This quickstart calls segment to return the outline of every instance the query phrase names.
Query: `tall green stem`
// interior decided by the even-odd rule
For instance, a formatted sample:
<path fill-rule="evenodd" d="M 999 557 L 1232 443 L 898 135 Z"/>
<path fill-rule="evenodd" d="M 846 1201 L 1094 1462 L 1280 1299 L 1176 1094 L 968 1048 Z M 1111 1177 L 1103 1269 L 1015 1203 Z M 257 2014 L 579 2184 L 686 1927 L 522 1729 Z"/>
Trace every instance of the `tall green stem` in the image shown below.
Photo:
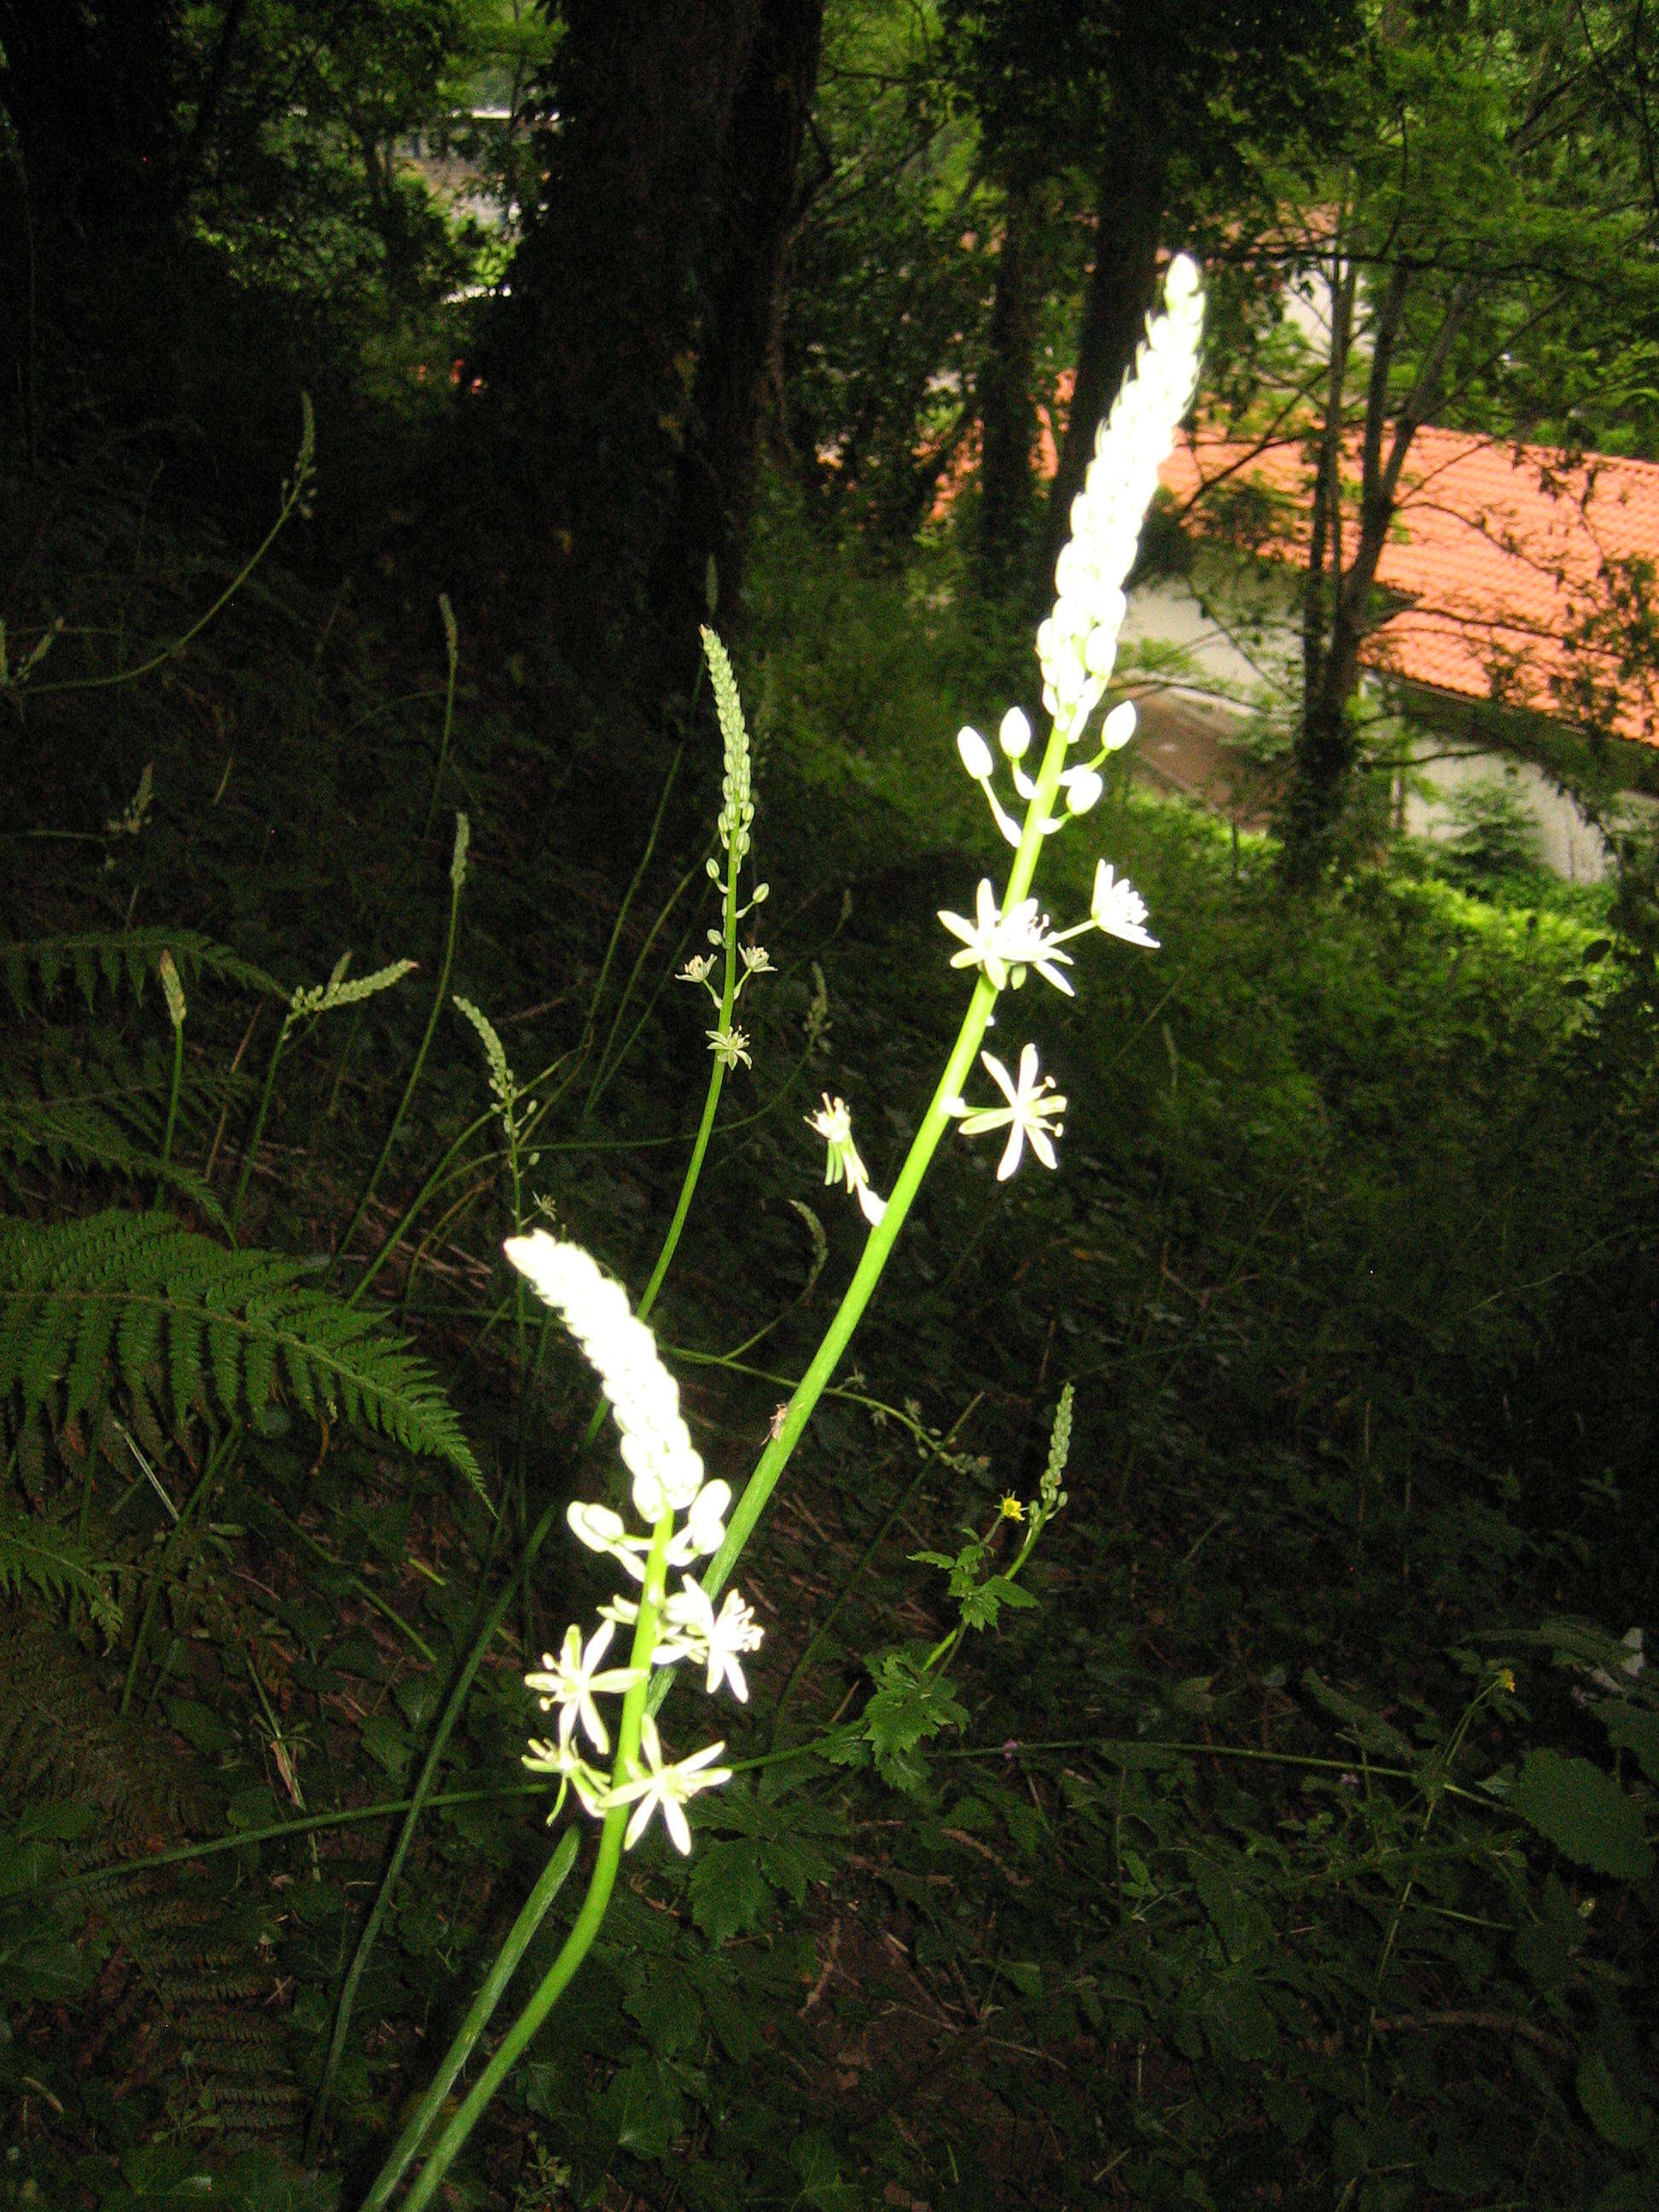
<path fill-rule="evenodd" d="M 981 972 L 939 1085 L 902 1166 L 882 1222 L 875 1228 L 825 1337 L 790 1400 L 778 1437 L 767 1447 L 730 1519 L 725 1540 L 702 1580 L 712 1597 L 728 1578 L 871 1297 L 958 1097 L 998 996 L 998 990 Z M 605 1814 L 595 1866 L 583 1906 L 554 1966 L 445 2130 L 405 2201 L 404 2212 L 422 2212 L 481 2115 L 586 1957 L 607 1912 L 620 1858 L 626 1808 L 616 1808 Z M 1005 895 L 1005 911 L 1027 895 L 1066 752 L 1066 732 L 1057 726 L 1050 734 Z M 650 1310 L 683 1229 L 714 1123 L 724 1069 L 716 1058 L 697 1138 L 663 1250 L 636 1312 L 642 1317 Z M 623 1772 L 637 1750 L 640 1722 L 647 1705 L 659 1706 L 670 1684 L 670 1669 L 631 1688 L 623 1705 L 617 1771 Z M 730 854 L 726 885 L 726 962 L 719 1028 L 728 1030 L 735 995 L 738 859 Z M 654 1641 L 665 1523 L 656 1530 L 634 1646 L 635 1665 Z M 412 2147 L 400 2160 L 396 2151 L 375 2184 L 364 2212 L 380 2212 L 414 2154 Z M 655 1607 L 651 1604 L 652 1565 L 658 1565 Z M 589 1429 L 590 1440 L 604 1418 L 601 1406 Z"/>
<path fill-rule="evenodd" d="M 516 1920 L 439 2069 L 398 2142 L 382 2176 L 365 2200 L 363 2212 L 380 2212 L 392 2188 L 431 2130 L 454 2081 L 490 2019 L 523 1954 L 569 1874 L 578 1853 L 580 1832 L 573 1826 L 564 1834 Z"/>
<path fill-rule="evenodd" d="M 872 1297 L 935 1151 L 951 1121 L 946 1108 L 960 1096 L 1000 993 L 981 970 L 945 1068 L 904 1161 L 882 1220 L 872 1231 L 857 1268 L 827 1331 L 788 1403 L 776 1436 L 768 1444 L 728 1521 L 726 1539 L 701 1581 L 711 1598 L 725 1586 Z M 1058 724 L 1051 731 L 1002 903 L 1005 913 L 1026 897 L 1042 841 L 1042 827 L 1054 805 L 1066 750 L 1066 732 Z"/>
<path fill-rule="evenodd" d="M 457 937 L 461 893 L 465 880 L 465 848 L 459 826 L 465 818 L 459 816 L 456 854 L 451 867 L 452 892 L 444 954 L 427 1025 L 403 1093 L 380 1154 L 362 1188 L 352 1217 L 334 1249 L 336 1262 L 345 1255 L 365 1215 L 380 1177 L 388 1163 L 419 1082 L 446 1000 Z"/>
<path fill-rule="evenodd" d="M 640 1319 L 645 1319 L 651 1311 L 679 1241 L 698 1182 L 715 1120 L 726 1065 L 717 1053 L 712 1066 L 701 1121 L 672 1218 L 652 1275 L 635 1310 Z M 740 857 L 735 839 L 727 854 L 724 908 L 724 975 L 717 1029 L 721 1035 L 730 1031 L 736 994 L 738 896 Z"/>
<path fill-rule="evenodd" d="M 496 2091 L 585 1959 L 605 1919 L 617 1877 L 629 1808 L 620 1805 L 605 1813 L 595 1864 L 580 1911 L 555 1962 L 439 2138 L 405 2200 L 404 2212 L 422 2212 Z M 626 1776 L 636 1760 L 665 1584 L 667 1554 L 676 1516 L 671 1510 L 657 1522 L 647 1560 L 629 1663 L 641 1676 L 626 1693 L 618 1729 L 615 1773 Z M 419 2145 L 407 2142 L 408 2130 L 365 2199 L 364 2212 L 377 2212 L 386 2202 Z"/>
<path fill-rule="evenodd" d="M 454 617 L 447 594 L 440 594 L 438 603 L 446 635 L 447 674 L 445 708 L 431 793 L 420 839 L 423 847 L 428 837 L 438 807 L 452 734 L 459 658 L 458 634 Z"/>
<path fill-rule="evenodd" d="M 295 1024 L 292 1011 L 286 1014 L 267 1067 L 264 1081 L 250 1137 L 247 1141 L 228 1217 L 233 1240 L 236 1232 L 258 1147 L 269 1111 L 277 1068 Z"/>
<path fill-rule="evenodd" d="M 153 1202 L 153 1210 L 160 1207 L 170 1166 L 182 1079 L 184 1056 L 183 1023 L 179 1020 L 173 1023 L 173 1053 L 168 1103 L 155 1192 Z"/>

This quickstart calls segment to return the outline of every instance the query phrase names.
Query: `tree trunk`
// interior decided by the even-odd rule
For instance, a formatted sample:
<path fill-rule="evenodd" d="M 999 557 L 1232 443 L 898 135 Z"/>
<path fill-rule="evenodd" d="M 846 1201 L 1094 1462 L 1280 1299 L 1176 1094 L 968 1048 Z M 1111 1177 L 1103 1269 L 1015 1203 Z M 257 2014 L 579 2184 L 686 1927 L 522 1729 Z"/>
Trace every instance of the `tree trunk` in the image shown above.
<path fill-rule="evenodd" d="M 1036 216 L 1030 188 L 1010 193 L 998 258 L 987 354 L 979 371 L 977 396 L 981 441 L 978 555 L 983 585 L 995 594 L 1025 565 L 1031 520 L 1031 453 L 1036 431 L 1032 373 L 1036 337 L 1036 304 L 1034 266 Z"/>
<path fill-rule="evenodd" d="M 1070 511 L 1092 458 L 1096 432 L 1131 366 L 1154 297 L 1169 159 L 1157 121 L 1155 100 L 1125 95 L 1121 126 L 1116 131 L 1097 187 L 1096 247 L 1079 335 L 1075 381 L 1040 547 L 1043 597 L 1050 592 L 1054 562 L 1071 534 Z"/>
<path fill-rule="evenodd" d="M 677 504 L 655 562 L 653 598 L 660 615 L 694 641 L 711 561 L 720 608 L 735 608 L 758 467 L 762 419 L 776 337 L 778 306 L 795 204 L 797 176 L 808 113 L 817 85 L 824 0 L 763 0 L 744 74 L 736 94 L 720 183 L 720 205 L 709 264 L 702 282 L 690 428 L 678 474 Z"/>
<path fill-rule="evenodd" d="M 1334 262 L 1332 359 L 1319 475 L 1314 502 L 1304 624 L 1304 701 L 1291 755 L 1291 780 L 1284 814 L 1284 870 L 1291 880 L 1311 882 L 1323 873 L 1348 796 L 1358 751 L 1352 710 L 1360 684 L 1360 651 L 1373 626 L 1372 597 L 1378 565 L 1397 506 L 1401 476 L 1413 439 L 1435 404 L 1447 361 L 1475 289 L 1468 278 L 1454 288 L 1436 337 L 1388 435 L 1389 381 L 1412 272 L 1395 264 L 1370 326 L 1371 350 L 1361 454 L 1358 526 L 1350 562 L 1344 571 L 1340 461 L 1345 425 L 1343 396 L 1358 291 L 1352 261 L 1340 278 Z"/>
<path fill-rule="evenodd" d="M 497 451 L 508 453 L 530 537 L 551 566 L 554 605 L 565 644 L 586 663 L 635 631 L 657 562 L 666 518 L 677 511 L 677 477 L 690 428 L 699 300 L 696 283 L 715 231 L 728 136 L 764 8 L 760 0 L 567 0 L 555 92 L 557 122 L 544 140 L 549 173 L 545 194 L 514 264 L 505 315 L 481 363 L 492 398 L 506 403 Z"/>

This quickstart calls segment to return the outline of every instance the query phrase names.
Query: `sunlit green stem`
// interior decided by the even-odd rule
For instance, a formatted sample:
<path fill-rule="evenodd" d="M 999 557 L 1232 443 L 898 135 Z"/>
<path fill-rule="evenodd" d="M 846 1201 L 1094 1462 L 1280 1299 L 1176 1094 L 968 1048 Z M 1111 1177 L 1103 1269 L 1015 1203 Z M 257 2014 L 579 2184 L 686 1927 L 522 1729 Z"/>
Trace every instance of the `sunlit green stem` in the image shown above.
<path fill-rule="evenodd" d="M 440 2186 L 445 2173 L 501 2085 L 580 1966 L 605 1919 L 619 1865 L 629 1809 L 614 1806 L 604 1817 L 595 1865 L 580 1911 L 554 1964 L 441 2134 L 405 2200 L 404 2212 L 421 2212 Z M 626 1693 L 619 1723 L 615 1775 L 626 1778 L 636 1762 L 649 1683 L 650 1666 L 665 1594 L 667 1554 L 676 1517 L 671 1510 L 656 1522 L 647 1562 L 629 1663 L 642 1677 Z M 398 2144 L 365 2201 L 364 2212 L 380 2212 L 418 2147 Z"/>
<path fill-rule="evenodd" d="M 947 1107 L 961 1095 L 999 994 L 981 971 L 950 1057 L 896 1180 L 882 1221 L 871 1232 L 862 1256 L 830 1325 L 787 1405 L 777 1434 L 763 1452 L 729 1520 L 725 1541 L 701 1580 L 711 1597 L 727 1582 L 876 1288 L 898 1235 L 939 1142 L 951 1123 Z M 1066 751 L 1066 731 L 1056 724 L 1050 733 L 1003 900 L 1005 912 L 1027 896 L 1042 842 L 1041 825 L 1050 815 Z"/>
<path fill-rule="evenodd" d="M 448 2051 L 391 2154 L 385 2172 L 365 2200 L 363 2212 L 379 2212 L 434 2124 L 452 2087 L 496 2008 L 524 1953 L 568 1875 L 578 1853 L 580 1832 L 573 1826 L 564 1834 L 505 1941 Z"/>
<path fill-rule="evenodd" d="M 831 1606 L 820 1620 L 794 1662 L 779 1693 L 774 1710 L 769 1746 L 775 1753 L 780 1745 L 783 1724 L 796 1691 L 892 1528 L 908 1510 L 919 1488 L 933 1471 L 934 1452 L 931 1446 L 920 1468 L 878 1528 L 844 1580 Z M 978 1392 L 957 1418 L 939 1450 L 947 1450 L 952 1440 L 981 1401 L 984 1393 Z"/>

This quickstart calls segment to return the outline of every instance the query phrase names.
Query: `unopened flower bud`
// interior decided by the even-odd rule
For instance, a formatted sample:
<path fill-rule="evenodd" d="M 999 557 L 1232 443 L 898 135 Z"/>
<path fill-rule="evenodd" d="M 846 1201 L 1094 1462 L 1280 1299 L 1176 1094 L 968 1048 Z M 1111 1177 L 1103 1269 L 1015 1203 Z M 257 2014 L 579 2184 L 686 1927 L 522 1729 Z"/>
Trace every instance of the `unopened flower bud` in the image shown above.
<path fill-rule="evenodd" d="M 977 782 L 988 781 L 994 772 L 994 758 L 983 738 L 971 726 L 964 726 L 958 732 L 957 739 L 957 750 L 964 768 L 971 779 Z"/>

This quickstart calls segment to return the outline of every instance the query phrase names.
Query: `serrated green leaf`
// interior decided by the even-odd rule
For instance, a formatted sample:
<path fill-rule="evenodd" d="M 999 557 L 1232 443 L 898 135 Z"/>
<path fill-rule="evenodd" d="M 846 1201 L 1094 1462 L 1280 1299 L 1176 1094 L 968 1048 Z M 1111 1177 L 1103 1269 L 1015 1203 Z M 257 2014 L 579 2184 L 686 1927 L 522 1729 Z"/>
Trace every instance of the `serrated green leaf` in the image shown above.
<path fill-rule="evenodd" d="M 1586 2053 L 1578 2066 L 1576 2085 L 1580 2102 L 1599 2136 L 1613 2147 L 1630 2153 L 1640 2149 L 1649 2139 L 1652 2127 L 1652 2115 L 1632 2105 L 1621 2093 L 1602 2052 L 1594 2048 Z"/>
<path fill-rule="evenodd" d="M 1528 1753 L 1510 1800 L 1515 1810 L 1568 1857 L 1601 1875 L 1643 1881 L 1652 1870 L 1653 1853 L 1644 1836 L 1641 1808 L 1623 1793 L 1611 1778 L 1586 1759 L 1537 1748 Z"/>
<path fill-rule="evenodd" d="M 752 1838 L 702 1842 L 694 1859 L 690 1881 L 693 1921 L 715 1945 L 762 1927 L 772 1910 L 771 1891 L 762 1873 L 760 1847 Z"/>

